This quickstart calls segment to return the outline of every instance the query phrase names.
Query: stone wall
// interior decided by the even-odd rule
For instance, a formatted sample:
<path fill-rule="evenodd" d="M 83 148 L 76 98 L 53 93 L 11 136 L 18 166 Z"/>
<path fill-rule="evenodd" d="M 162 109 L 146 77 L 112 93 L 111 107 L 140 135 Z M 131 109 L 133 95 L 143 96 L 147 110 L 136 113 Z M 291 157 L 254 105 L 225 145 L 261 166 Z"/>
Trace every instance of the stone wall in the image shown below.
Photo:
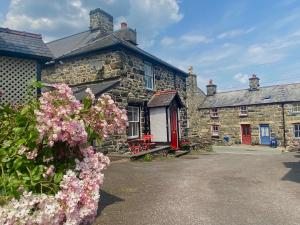
<path fill-rule="evenodd" d="M 29 96 L 27 96 L 28 86 L 31 85 L 31 81 L 37 79 L 37 61 L 28 59 L 17 58 L 13 57 L 0 56 L 0 91 L 4 93 L 0 99 L 0 103 L 24 103 Z"/>
<path fill-rule="evenodd" d="M 122 62 L 118 51 L 114 51 L 112 52 L 107 52 L 76 57 L 71 58 L 62 60 L 53 64 L 46 66 L 42 71 L 42 81 L 48 83 L 64 82 L 71 85 L 108 78 L 120 76 L 122 71 Z"/>
<path fill-rule="evenodd" d="M 117 51 L 91 54 L 86 56 L 76 57 L 62 60 L 62 63 L 57 63 L 46 67 L 42 72 L 42 80 L 47 83 L 64 82 L 68 84 L 77 84 L 85 82 L 114 77 L 121 77 L 121 84 L 107 93 L 111 95 L 121 108 L 127 108 L 128 105 L 140 106 L 141 115 L 140 134 L 142 135 L 147 132 L 145 124 L 147 123 L 146 116 L 147 112 L 146 105 L 155 92 L 161 90 L 177 90 L 185 105 L 186 101 L 186 78 L 182 76 L 178 76 L 170 69 L 162 65 L 153 63 L 153 72 L 155 77 L 154 90 L 147 90 L 144 85 L 144 60 L 141 56 L 123 49 Z M 105 142 L 103 147 L 111 151 L 122 151 L 126 149 L 127 145 L 127 137 L 125 134 L 111 138 Z M 187 113 L 186 108 L 180 109 L 180 121 L 181 135 L 183 138 L 187 136 L 186 130 L 187 126 Z"/>
<path fill-rule="evenodd" d="M 299 144 L 300 145 L 300 139 L 296 139 L 294 137 L 294 124 L 300 124 L 300 113 L 294 113 L 292 110 L 292 104 L 286 104 L 284 105 L 285 115 L 285 125 L 286 129 L 287 145 L 293 145 L 293 142 L 296 140 Z"/>
<path fill-rule="evenodd" d="M 220 125 L 220 133 L 219 137 L 212 137 L 213 144 L 223 144 L 223 137 L 226 135 L 230 137 L 233 143 L 237 144 L 241 144 L 241 124 L 250 124 L 252 132 L 251 134 L 252 138 L 252 144 L 260 144 L 259 129 L 260 124 L 269 124 L 272 133 L 274 133 L 283 146 L 284 142 L 283 115 L 281 104 L 268 104 L 264 105 L 258 105 L 248 106 L 248 116 L 240 117 L 240 107 L 235 107 L 219 108 L 218 110 L 219 118 L 211 118 L 209 109 L 202 109 L 198 111 L 197 116 L 199 120 L 199 124 L 197 125 L 198 131 L 201 135 L 205 136 L 206 135 L 211 137 L 211 125 Z M 289 145 L 293 142 L 294 138 L 293 128 L 293 124 L 300 123 L 300 114 L 292 113 L 292 104 L 285 104 L 284 108 L 285 120 L 286 144 Z"/>
<path fill-rule="evenodd" d="M 203 125 L 199 119 L 199 113 L 198 109 L 199 107 L 203 102 L 205 98 L 205 95 L 203 91 L 197 87 L 197 78 L 195 74 L 190 74 L 188 79 L 187 86 L 188 84 L 187 91 L 187 98 L 188 120 L 188 133 L 189 139 L 193 142 L 199 143 L 200 142 L 205 142 L 210 143 L 210 136 L 205 135 L 201 132 L 201 128 L 199 127 L 203 126 Z"/>

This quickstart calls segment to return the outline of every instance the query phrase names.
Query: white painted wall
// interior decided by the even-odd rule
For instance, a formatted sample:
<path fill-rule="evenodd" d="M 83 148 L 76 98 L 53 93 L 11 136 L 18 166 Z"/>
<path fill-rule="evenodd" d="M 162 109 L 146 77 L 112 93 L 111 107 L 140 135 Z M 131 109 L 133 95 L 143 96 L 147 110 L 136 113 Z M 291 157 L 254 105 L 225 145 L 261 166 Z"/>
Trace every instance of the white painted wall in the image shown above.
<path fill-rule="evenodd" d="M 151 135 L 153 135 L 153 141 L 156 142 L 167 142 L 167 131 L 166 124 L 167 126 L 166 115 L 166 108 L 164 107 L 161 107 L 157 108 L 150 108 L 150 123 Z"/>

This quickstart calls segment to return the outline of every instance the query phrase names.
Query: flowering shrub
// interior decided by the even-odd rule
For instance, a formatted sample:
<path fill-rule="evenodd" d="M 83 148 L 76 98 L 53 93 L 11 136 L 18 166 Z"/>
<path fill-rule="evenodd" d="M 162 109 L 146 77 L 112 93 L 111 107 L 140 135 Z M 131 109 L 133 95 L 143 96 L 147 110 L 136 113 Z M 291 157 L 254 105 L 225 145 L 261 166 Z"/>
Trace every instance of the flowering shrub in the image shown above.
<path fill-rule="evenodd" d="M 101 153 L 95 151 L 90 144 L 96 139 L 100 141 L 115 133 L 121 133 L 125 131 L 127 121 L 126 112 L 118 108 L 110 96 L 104 95 L 97 100 L 91 91 L 87 89 L 87 95 L 82 103 L 75 99 L 70 88 L 64 84 L 54 85 L 54 90 L 43 94 L 39 100 L 33 100 L 25 106 L 0 106 L 0 224 L 10 225 L 17 224 L 87 224 L 92 222 L 95 218 L 98 206 L 100 188 L 103 183 L 103 171 L 109 164 L 109 159 Z"/>
<path fill-rule="evenodd" d="M 190 147 L 190 141 L 186 139 L 182 139 L 184 140 L 181 140 L 180 144 L 180 148 L 183 149 L 187 149 L 187 151 Z"/>

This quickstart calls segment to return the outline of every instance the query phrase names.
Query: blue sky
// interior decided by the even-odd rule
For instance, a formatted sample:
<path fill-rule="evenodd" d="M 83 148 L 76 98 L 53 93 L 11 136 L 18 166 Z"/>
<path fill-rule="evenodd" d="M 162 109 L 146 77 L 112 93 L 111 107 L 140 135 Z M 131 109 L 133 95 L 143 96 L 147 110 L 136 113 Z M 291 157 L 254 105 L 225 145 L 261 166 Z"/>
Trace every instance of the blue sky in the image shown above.
<path fill-rule="evenodd" d="M 247 88 L 248 84 L 248 77 L 255 72 L 261 80 L 262 85 L 269 85 L 283 83 L 300 82 L 300 2 L 296 0 L 238 0 L 200 0 L 196 1 L 190 0 L 85 0 L 10 0 L 0 0 L 0 26 L 43 34 L 44 40 L 48 41 L 88 29 L 88 16 L 89 10 L 99 7 L 104 9 L 114 16 L 116 30 L 120 22 L 125 21 L 133 28 L 137 29 L 140 47 L 187 71 L 188 66 L 192 65 L 198 77 L 198 84 L 203 89 L 209 79 L 213 79 L 220 90 Z"/>

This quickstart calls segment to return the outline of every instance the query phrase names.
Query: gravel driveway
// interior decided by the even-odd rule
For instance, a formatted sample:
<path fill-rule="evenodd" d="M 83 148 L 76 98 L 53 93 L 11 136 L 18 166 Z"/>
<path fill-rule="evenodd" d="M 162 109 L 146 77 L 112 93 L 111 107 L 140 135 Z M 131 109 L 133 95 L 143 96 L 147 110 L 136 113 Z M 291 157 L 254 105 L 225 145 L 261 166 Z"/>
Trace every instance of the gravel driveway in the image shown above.
<path fill-rule="evenodd" d="M 99 216 L 94 224 L 103 225 L 215 225 L 300 225 L 300 155 L 287 153 L 283 154 L 256 154 L 255 152 L 247 154 L 241 154 L 237 152 L 229 154 L 222 153 L 195 155 L 188 155 L 174 160 L 159 160 L 151 162 L 114 162 L 105 173 L 105 184 L 102 192 Z"/>

